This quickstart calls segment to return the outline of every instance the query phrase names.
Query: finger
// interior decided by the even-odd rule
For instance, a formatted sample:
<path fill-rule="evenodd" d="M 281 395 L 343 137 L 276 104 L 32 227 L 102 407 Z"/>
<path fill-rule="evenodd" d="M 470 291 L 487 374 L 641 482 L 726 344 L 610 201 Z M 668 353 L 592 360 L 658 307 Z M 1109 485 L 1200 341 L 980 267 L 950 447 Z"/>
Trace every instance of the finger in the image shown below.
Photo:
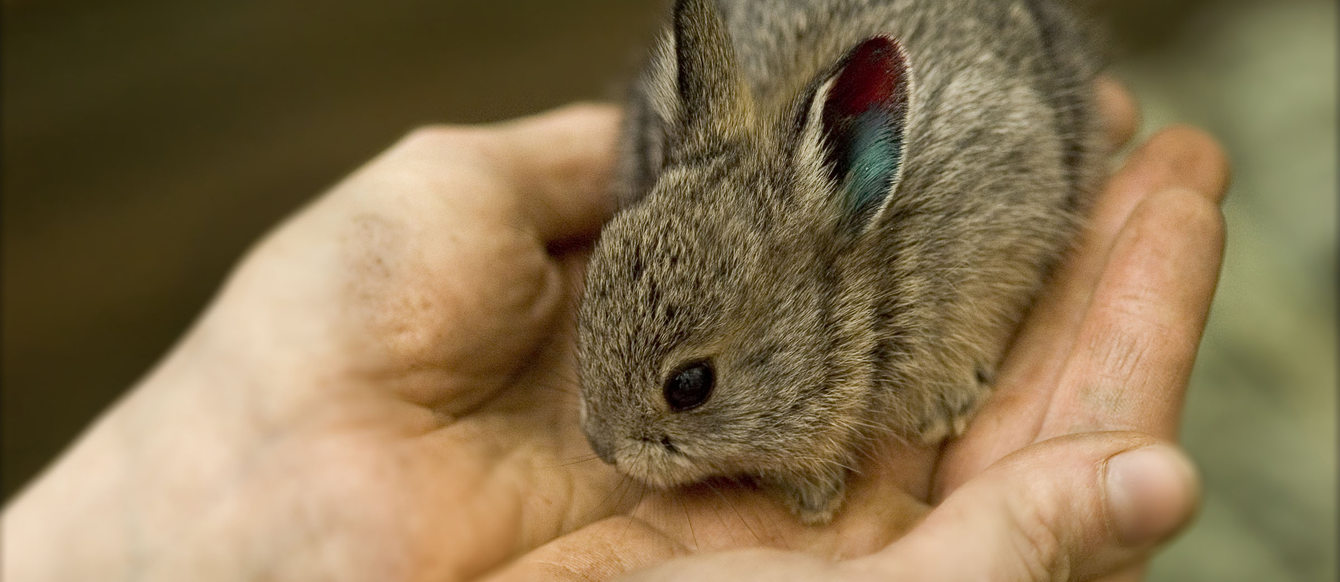
<path fill-rule="evenodd" d="M 1071 254 L 1051 285 L 1042 293 L 1016 338 L 1001 369 L 995 391 L 962 438 L 951 444 L 936 476 L 933 499 L 937 499 L 991 463 L 1014 450 L 1036 441 L 1062 372 L 1076 343 L 1092 296 L 1112 254 L 1112 247 L 1137 205 L 1158 191 L 1180 188 L 1200 193 L 1206 201 L 1220 202 L 1227 183 L 1227 166 L 1223 153 L 1210 137 L 1192 128 L 1174 127 L 1159 133 L 1137 151 L 1108 184 L 1098 201 L 1076 251 Z M 1175 236 L 1182 230 L 1178 226 L 1168 231 Z"/>
<path fill-rule="evenodd" d="M 1120 200 L 1138 199 L 1140 192 L 1148 193 L 1174 187 L 1181 187 L 1200 192 L 1216 203 L 1222 202 L 1230 177 L 1226 154 L 1214 138 L 1203 131 L 1190 126 L 1178 125 L 1163 130 L 1151 137 L 1148 143 L 1129 158 L 1123 166 L 1131 171 L 1119 172 L 1109 184 L 1105 197 L 1114 196 Z M 1119 205 L 1131 208 L 1135 205 L 1127 202 Z"/>
<path fill-rule="evenodd" d="M 1115 573 L 1092 580 L 1089 582 L 1142 582 L 1146 579 L 1148 562 L 1139 562 Z"/>
<path fill-rule="evenodd" d="M 636 519 L 625 517 L 615 517 L 598 522 L 555 540 L 530 552 L 489 578 L 489 582 L 546 580 L 561 581 L 606 580 L 687 554 L 688 550 L 646 523 Z"/>
<path fill-rule="evenodd" d="M 1118 238 L 1087 313 L 1038 438 L 1089 430 L 1134 430 L 1168 438 L 1174 437 L 1185 391 L 1218 277 L 1224 245 L 1224 225 L 1218 206 L 1199 193 L 1187 190 L 1169 190 L 1146 199 L 1136 210 Z"/>
<path fill-rule="evenodd" d="M 610 185 L 615 159 L 615 149 L 619 110 L 612 105 L 583 105 L 571 106 L 499 126 L 495 136 L 498 141 L 492 154 L 502 161 L 514 191 L 523 197 L 521 208 L 546 242 L 556 242 L 592 236 L 613 212 L 614 206 Z"/>
<path fill-rule="evenodd" d="M 639 571 L 620 579 L 625 581 L 652 582 L 666 582 L 691 580 L 697 582 L 734 582 L 740 580 L 765 580 L 775 582 L 801 582 L 847 580 L 861 580 L 860 575 L 844 571 L 840 563 L 801 553 L 770 549 L 752 549 L 708 554 L 702 554 L 663 563 L 648 569 Z"/>
<path fill-rule="evenodd" d="M 1140 117 L 1138 104 L 1132 95 L 1121 83 L 1110 77 L 1104 76 L 1098 79 L 1095 92 L 1104 138 L 1104 144 L 1108 151 L 1115 151 L 1125 146 L 1132 138 L 1139 127 Z"/>
<path fill-rule="evenodd" d="M 433 192 L 435 203 L 446 208 L 434 208 L 416 200 L 413 205 L 419 216 L 447 220 L 453 229 L 476 224 L 520 226 L 535 233 L 545 244 L 592 236 L 615 208 L 609 184 L 613 171 L 618 108 L 602 105 L 572 105 L 535 116 L 488 126 L 430 126 L 414 131 L 384 155 L 352 178 L 361 191 L 414 193 Z M 373 185 L 365 184 L 369 174 L 378 178 Z"/>
<path fill-rule="evenodd" d="M 1115 572 L 1145 558 L 1152 548 L 1183 527 L 1194 513 L 1200 486 L 1190 463 L 1178 451 L 1137 433 L 1095 433 L 1060 438 L 1033 445 L 1005 458 L 953 493 L 908 535 L 878 554 L 852 562 L 851 566 L 884 575 L 891 579 L 978 580 L 1018 581 L 1087 579 Z"/>
<path fill-rule="evenodd" d="M 702 483 L 668 492 L 650 492 L 630 515 L 656 527 L 666 535 L 696 552 L 713 552 L 762 546 L 799 550 L 834 559 L 865 555 L 884 547 L 910 530 L 929 509 L 920 500 L 890 484 L 890 479 L 880 480 L 874 475 L 862 474 L 854 477 L 847 498 L 832 522 L 821 526 L 804 525 L 789 512 L 773 492 L 723 481 Z"/>
<path fill-rule="evenodd" d="M 1152 194 L 1168 189 L 1181 188 L 1199 192 L 1216 203 L 1221 200 L 1226 186 L 1227 164 L 1221 149 L 1204 132 L 1188 127 L 1174 127 L 1161 132 L 1140 148 L 1112 179 L 1099 198 L 1077 248 L 1030 315 L 1001 373 L 1002 377 L 1019 377 L 1017 383 L 1041 388 L 1051 386 L 1061 366 L 1054 354 L 1063 353 L 1073 342 L 1098 279 L 1105 268 L 1117 234 L 1125 225 L 1135 207 Z"/>

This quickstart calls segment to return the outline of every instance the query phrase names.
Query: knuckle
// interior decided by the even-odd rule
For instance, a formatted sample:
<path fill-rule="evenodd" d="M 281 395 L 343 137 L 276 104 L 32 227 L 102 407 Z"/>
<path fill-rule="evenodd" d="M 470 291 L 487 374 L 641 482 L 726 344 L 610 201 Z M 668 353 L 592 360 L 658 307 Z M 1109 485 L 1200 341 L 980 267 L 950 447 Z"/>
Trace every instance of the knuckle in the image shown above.
<path fill-rule="evenodd" d="M 1159 232 L 1172 232 L 1191 233 L 1197 238 L 1221 238 L 1225 229 L 1225 222 L 1222 211 L 1215 202 L 1198 192 L 1182 188 L 1175 188 L 1160 193 L 1137 210 L 1139 221 L 1150 221 Z"/>
<path fill-rule="evenodd" d="M 403 139 L 403 141 L 410 142 L 433 142 L 452 137 L 460 131 L 454 126 L 446 124 L 438 124 L 434 123 L 416 127 L 410 130 Z"/>
<path fill-rule="evenodd" d="M 1197 194 L 1190 196 L 1184 195 L 1177 209 L 1182 221 L 1183 228 L 1193 231 L 1205 238 L 1222 239 L 1226 228 L 1225 219 L 1221 208 L 1213 202 Z"/>
<path fill-rule="evenodd" d="M 1029 509 L 1021 509 L 1016 506 L 1009 511 L 1014 533 L 1015 555 L 1019 560 L 1018 567 L 1023 575 L 1022 579 L 1040 582 L 1061 581 L 1069 580 L 1071 567 L 1070 560 L 1061 538 L 1052 527 L 1049 520 L 1037 511 Z"/>
<path fill-rule="evenodd" d="M 1220 207 L 1197 193 L 1186 191 L 1174 191 L 1179 195 L 1175 197 L 1176 203 L 1172 206 L 1174 210 L 1184 223 L 1208 229 L 1222 227 L 1223 217 Z"/>
<path fill-rule="evenodd" d="M 1215 138 L 1205 131 L 1189 125 L 1173 125 L 1161 131 L 1149 140 L 1153 149 L 1171 153 L 1166 159 L 1173 172 L 1194 189 L 1203 191 L 1217 202 L 1221 200 L 1230 181 L 1229 158 L 1225 149 Z"/>
<path fill-rule="evenodd" d="M 592 101 L 582 101 L 564 105 L 559 111 L 578 117 L 603 117 L 611 115 L 617 112 L 617 107 L 609 104 Z"/>
<path fill-rule="evenodd" d="M 400 140 L 397 145 L 397 149 L 434 152 L 445 150 L 457 150 L 462 146 L 477 142 L 480 132 L 476 129 L 464 126 L 445 124 L 428 124 L 411 129 Z"/>
<path fill-rule="evenodd" d="M 1207 132 L 1197 127 L 1185 124 L 1173 124 L 1161 130 L 1151 138 L 1151 142 L 1161 146 L 1183 151 L 1204 152 L 1217 152 L 1221 151 L 1216 140 Z"/>

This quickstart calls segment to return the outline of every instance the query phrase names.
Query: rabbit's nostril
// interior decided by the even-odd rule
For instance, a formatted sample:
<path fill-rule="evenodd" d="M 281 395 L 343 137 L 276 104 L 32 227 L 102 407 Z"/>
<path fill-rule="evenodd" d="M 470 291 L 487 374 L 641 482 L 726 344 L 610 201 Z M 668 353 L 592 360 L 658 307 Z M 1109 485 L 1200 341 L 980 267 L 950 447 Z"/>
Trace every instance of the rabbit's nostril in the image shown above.
<path fill-rule="evenodd" d="M 660 444 L 670 453 L 679 454 L 680 452 L 678 448 L 672 443 L 671 439 L 667 436 L 662 436 L 660 440 Z"/>

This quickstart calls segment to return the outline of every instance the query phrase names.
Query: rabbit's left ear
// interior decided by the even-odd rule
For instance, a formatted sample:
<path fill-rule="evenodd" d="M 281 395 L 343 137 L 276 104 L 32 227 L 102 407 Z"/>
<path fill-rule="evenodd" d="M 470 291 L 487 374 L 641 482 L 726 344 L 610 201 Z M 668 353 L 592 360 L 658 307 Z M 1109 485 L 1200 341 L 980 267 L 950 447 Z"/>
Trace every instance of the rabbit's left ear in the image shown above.
<path fill-rule="evenodd" d="M 838 188 L 839 198 L 836 202 L 845 227 L 857 232 L 864 230 L 895 189 L 901 176 L 909 102 L 910 84 L 908 61 L 901 45 L 891 38 L 881 36 L 869 39 L 849 51 L 817 89 L 807 111 L 803 139 L 812 140 L 822 158 L 821 164 L 828 177 Z"/>
<path fill-rule="evenodd" d="M 678 94 L 687 115 L 694 119 L 708 122 L 738 114 L 744 90 L 738 73 L 737 58 L 725 24 L 713 0 L 678 0 L 675 5 L 673 21 Z"/>

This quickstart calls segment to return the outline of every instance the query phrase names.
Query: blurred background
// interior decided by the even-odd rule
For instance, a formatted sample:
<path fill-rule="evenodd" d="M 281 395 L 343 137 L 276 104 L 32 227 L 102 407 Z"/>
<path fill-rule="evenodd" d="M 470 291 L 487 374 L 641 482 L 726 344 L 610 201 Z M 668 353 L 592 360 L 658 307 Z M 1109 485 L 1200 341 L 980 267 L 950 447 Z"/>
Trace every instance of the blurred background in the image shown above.
<path fill-rule="evenodd" d="M 232 2 L 217 0 L 4 0 L 3 36 L 3 494 L 7 501 L 162 354 L 197 314 L 243 251 L 267 228 L 418 124 L 500 120 L 581 99 L 616 99 L 667 9 L 665 3 L 606 0 Z M 1145 133 L 1170 122 L 1205 126 L 1224 142 L 1235 163 L 1235 183 L 1225 210 L 1231 231 L 1222 282 L 1193 382 L 1183 439 L 1202 468 L 1208 491 L 1199 522 L 1153 566 L 1154 580 L 1324 581 L 1336 579 L 1336 5 L 1334 0 L 1099 0 L 1093 7 L 1111 30 L 1115 69 L 1145 105 Z"/>

